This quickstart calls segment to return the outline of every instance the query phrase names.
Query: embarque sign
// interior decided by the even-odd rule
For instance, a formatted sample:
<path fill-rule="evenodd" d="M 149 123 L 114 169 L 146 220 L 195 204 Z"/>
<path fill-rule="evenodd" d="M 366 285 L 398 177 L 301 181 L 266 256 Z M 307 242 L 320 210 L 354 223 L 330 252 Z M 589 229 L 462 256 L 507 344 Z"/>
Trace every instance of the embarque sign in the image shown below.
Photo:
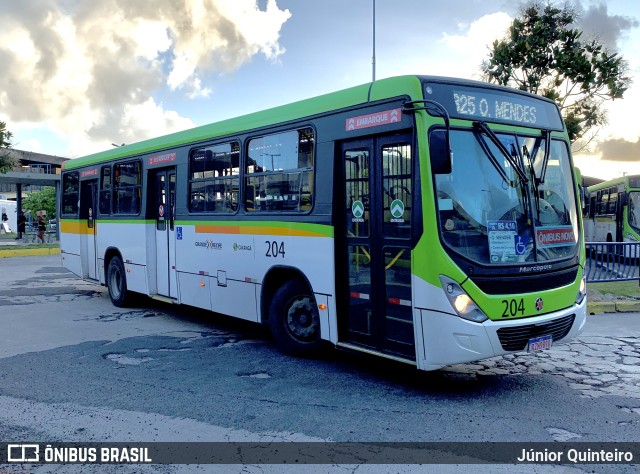
<path fill-rule="evenodd" d="M 402 108 L 397 108 L 395 109 L 387 110 L 370 114 L 350 118 L 346 119 L 345 131 L 349 131 L 391 124 L 399 122 L 402 120 Z"/>

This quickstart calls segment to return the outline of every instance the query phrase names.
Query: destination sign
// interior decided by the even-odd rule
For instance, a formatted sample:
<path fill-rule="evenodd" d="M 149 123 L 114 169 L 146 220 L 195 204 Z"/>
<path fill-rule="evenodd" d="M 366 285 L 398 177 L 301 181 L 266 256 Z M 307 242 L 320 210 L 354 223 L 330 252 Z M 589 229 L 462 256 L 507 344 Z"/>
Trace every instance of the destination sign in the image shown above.
<path fill-rule="evenodd" d="M 174 152 L 165 154 L 153 156 L 148 158 L 148 165 L 150 166 L 162 164 L 171 163 L 176 160 L 176 154 L 177 153 Z"/>
<path fill-rule="evenodd" d="M 366 128 L 387 125 L 393 123 L 401 122 L 402 118 L 402 108 L 395 108 L 397 109 L 387 110 L 360 116 L 347 118 L 345 124 L 345 131 L 351 131 Z"/>
<path fill-rule="evenodd" d="M 80 173 L 80 177 L 82 178 L 89 177 L 98 176 L 98 168 L 92 168 L 94 169 L 84 170 Z"/>
<path fill-rule="evenodd" d="M 451 118 L 455 118 L 512 124 L 552 130 L 562 130 L 563 126 L 558 109 L 554 103 L 537 97 L 506 90 L 502 91 L 491 88 L 470 87 L 453 84 L 428 83 L 425 87 L 425 99 L 437 101 L 445 107 Z"/>

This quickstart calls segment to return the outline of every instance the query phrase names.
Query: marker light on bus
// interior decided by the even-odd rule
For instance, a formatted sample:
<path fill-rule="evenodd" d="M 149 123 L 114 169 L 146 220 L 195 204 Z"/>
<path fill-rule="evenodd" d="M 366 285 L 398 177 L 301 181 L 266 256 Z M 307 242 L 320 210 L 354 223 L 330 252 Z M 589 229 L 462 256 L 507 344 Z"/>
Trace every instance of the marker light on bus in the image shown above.
<path fill-rule="evenodd" d="M 459 284 L 447 277 L 440 275 L 440 279 L 446 296 L 459 317 L 471 321 L 480 323 L 486 321 L 488 318 L 469 296 L 466 293 Z"/>
<path fill-rule="evenodd" d="M 581 281 L 578 293 L 576 299 L 576 304 L 581 304 L 585 297 L 587 293 L 586 286 L 586 280 L 584 276 L 583 276 L 581 280 Z"/>

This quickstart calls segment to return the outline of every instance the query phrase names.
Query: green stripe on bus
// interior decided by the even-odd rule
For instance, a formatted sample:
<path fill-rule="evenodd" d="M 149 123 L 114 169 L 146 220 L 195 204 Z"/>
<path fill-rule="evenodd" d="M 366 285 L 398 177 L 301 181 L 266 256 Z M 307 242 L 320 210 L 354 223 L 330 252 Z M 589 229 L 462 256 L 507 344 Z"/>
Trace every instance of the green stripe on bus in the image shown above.
<path fill-rule="evenodd" d="M 421 82 L 417 76 L 402 76 L 380 80 L 374 83 L 372 88 L 370 83 L 273 108 L 163 136 L 104 151 L 65 162 L 64 171 L 111 161 L 117 159 L 137 156 L 161 150 L 175 148 L 219 137 L 239 134 L 255 129 L 280 123 L 284 123 L 330 112 L 397 96 L 409 92 L 414 100 L 422 98 Z"/>

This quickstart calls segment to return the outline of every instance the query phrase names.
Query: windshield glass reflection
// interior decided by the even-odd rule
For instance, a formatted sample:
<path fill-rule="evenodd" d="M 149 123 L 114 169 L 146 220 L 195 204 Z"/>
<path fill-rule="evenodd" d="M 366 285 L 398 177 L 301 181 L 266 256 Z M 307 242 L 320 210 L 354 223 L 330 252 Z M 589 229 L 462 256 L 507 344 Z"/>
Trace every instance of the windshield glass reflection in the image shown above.
<path fill-rule="evenodd" d="M 451 143 L 453 163 L 451 174 L 437 174 L 435 180 L 441 233 L 444 244 L 451 250 L 477 263 L 498 265 L 511 263 L 552 261 L 574 255 L 577 251 L 578 223 L 571 168 L 567 148 L 563 142 L 553 140 L 547 145 L 545 136 L 523 137 L 511 134 L 494 134 L 503 146 L 499 146 L 482 130 L 451 130 Z"/>

